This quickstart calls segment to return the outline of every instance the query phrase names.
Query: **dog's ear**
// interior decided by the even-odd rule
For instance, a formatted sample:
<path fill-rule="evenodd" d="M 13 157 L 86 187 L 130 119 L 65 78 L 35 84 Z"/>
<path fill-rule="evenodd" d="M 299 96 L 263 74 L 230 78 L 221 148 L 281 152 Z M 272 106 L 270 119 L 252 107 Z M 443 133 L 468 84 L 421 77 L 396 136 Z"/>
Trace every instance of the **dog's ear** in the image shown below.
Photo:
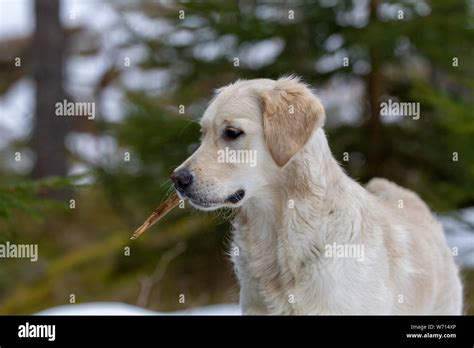
<path fill-rule="evenodd" d="M 306 84 L 300 82 L 298 78 L 287 77 L 277 80 L 274 88 L 261 92 L 261 98 L 263 121 L 263 125 L 265 141 L 274 160 L 278 166 L 283 167 L 309 140 L 315 129 L 323 125 L 325 120 L 325 115 L 323 107 L 320 101 L 311 91 Z"/>

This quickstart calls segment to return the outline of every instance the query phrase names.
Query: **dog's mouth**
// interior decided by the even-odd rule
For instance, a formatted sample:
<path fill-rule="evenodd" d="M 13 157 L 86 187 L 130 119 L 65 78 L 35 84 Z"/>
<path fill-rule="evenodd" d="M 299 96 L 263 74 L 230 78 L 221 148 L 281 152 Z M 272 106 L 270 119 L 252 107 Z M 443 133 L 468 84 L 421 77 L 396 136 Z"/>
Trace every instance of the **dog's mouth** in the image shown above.
<path fill-rule="evenodd" d="M 190 198 L 188 197 L 191 203 L 198 208 L 211 208 L 216 207 L 222 204 L 222 202 L 221 201 L 205 200 L 193 198 Z"/>
<path fill-rule="evenodd" d="M 190 194 L 187 194 L 180 190 L 178 190 L 179 195 L 183 198 L 188 198 L 192 205 L 198 208 L 210 209 L 211 208 L 216 208 L 226 203 L 229 203 L 233 205 L 238 203 L 243 199 L 245 195 L 245 191 L 241 189 L 228 196 L 225 200 L 221 200 L 203 199 Z"/>
<path fill-rule="evenodd" d="M 232 204 L 236 204 L 237 203 L 243 199 L 245 195 L 245 191 L 241 189 L 235 192 L 231 195 L 226 198 L 225 202 L 228 202 Z"/>

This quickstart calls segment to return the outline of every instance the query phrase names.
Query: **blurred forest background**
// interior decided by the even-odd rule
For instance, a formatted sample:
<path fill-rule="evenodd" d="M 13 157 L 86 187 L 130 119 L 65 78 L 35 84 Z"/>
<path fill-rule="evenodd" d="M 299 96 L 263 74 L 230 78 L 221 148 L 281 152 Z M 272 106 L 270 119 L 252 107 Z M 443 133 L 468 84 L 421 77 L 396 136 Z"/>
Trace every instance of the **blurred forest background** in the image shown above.
<path fill-rule="evenodd" d="M 468 238 L 450 238 L 451 245 L 469 256 L 462 263 L 470 314 L 474 312 L 474 252 L 474 64 L 474 0 L 426 0 L 212 1 L 110 1 L 0 0 L 0 243 L 38 243 L 39 261 L 0 259 L 0 314 L 27 314 L 56 305 L 94 301 L 120 301 L 162 311 L 238 301 L 238 288 L 225 253 L 229 237 L 229 223 L 217 213 L 203 214 L 188 208 L 176 210 L 135 242 L 128 240 L 132 232 L 164 198 L 170 189 L 169 174 L 196 148 L 199 136 L 198 120 L 215 89 L 239 78 L 274 78 L 294 72 L 314 87 L 324 103 L 328 116 L 327 132 L 333 153 L 352 177 L 364 183 L 373 176 L 384 176 L 419 193 L 421 197 L 453 226 L 463 226 Z M 95 102 L 96 118 L 54 116 L 54 105 L 61 100 Z M 380 103 L 387 100 L 420 102 L 421 118 L 380 116 Z"/>

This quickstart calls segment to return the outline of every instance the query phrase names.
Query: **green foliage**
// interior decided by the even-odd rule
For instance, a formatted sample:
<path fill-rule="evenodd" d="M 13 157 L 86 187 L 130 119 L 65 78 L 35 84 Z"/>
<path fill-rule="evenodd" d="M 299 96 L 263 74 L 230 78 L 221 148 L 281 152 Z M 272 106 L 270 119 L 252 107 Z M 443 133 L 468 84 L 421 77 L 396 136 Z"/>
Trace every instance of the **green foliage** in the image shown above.
<path fill-rule="evenodd" d="M 76 183 L 79 179 L 85 178 L 85 175 L 76 175 L 78 176 L 60 177 L 51 177 L 40 180 L 23 180 L 0 187 L 0 218 L 6 219 L 9 218 L 14 210 L 23 210 L 39 220 L 42 217 L 41 210 L 51 208 L 66 207 L 64 203 L 60 203 L 56 200 L 47 197 L 47 193 L 57 190 L 83 186 Z"/>

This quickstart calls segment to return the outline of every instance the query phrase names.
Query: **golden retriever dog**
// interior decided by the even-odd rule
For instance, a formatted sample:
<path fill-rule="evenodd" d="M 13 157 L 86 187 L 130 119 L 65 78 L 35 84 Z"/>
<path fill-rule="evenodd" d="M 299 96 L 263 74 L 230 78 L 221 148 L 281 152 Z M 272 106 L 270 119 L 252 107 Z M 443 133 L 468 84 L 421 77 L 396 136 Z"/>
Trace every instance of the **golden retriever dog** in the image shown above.
<path fill-rule="evenodd" d="M 324 132 L 325 112 L 321 102 L 299 78 L 285 77 L 277 80 L 261 79 L 239 81 L 219 89 L 201 119 L 202 137 L 201 145 L 171 176 L 178 194 L 200 210 L 212 210 L 224 207 L 236 209 L 233 224 L 233 243 L 230 253 L 240 285 L 240 303 L 244 315 L 274 314 L 279 315 L 326 314 L 462 314 L 462 288 L 457 268 L 446 242 L 442 228 L 423 201 L 414 193 L 384 179 L 374 178 L 364 187 L 346 175 L 332 155 Z"/>

